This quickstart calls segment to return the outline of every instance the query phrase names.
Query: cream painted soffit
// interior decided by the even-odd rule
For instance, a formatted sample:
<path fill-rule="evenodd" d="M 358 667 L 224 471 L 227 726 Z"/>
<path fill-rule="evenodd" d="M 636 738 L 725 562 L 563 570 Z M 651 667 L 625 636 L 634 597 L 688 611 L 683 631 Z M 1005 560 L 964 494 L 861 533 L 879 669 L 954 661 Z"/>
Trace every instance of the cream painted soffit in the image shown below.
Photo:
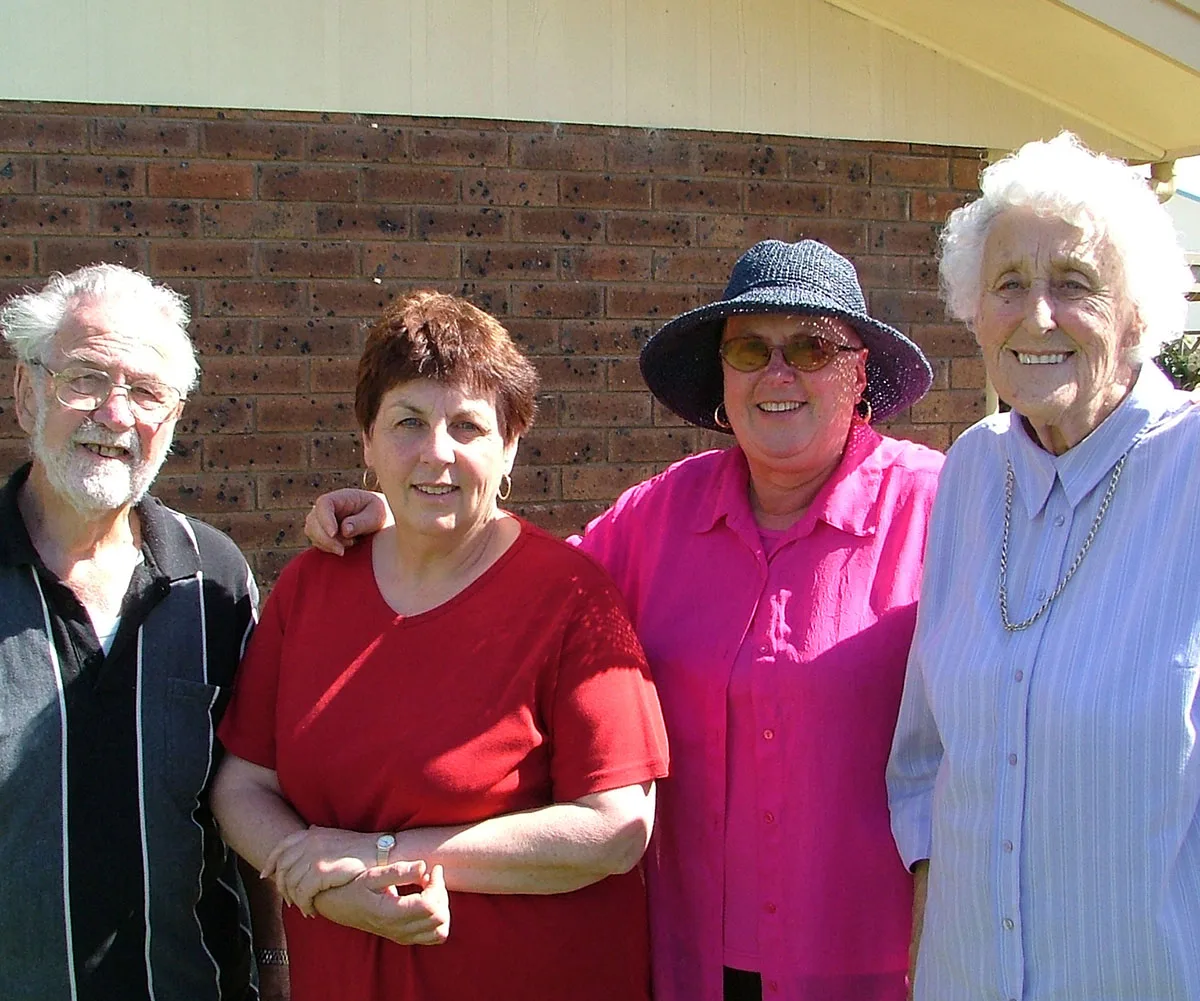
<path fill-rule="evenodd" d="M 1200 0 L 914 0 L 826 0 L 828 3 L 992 79 L 1122 141 L 1134 159 L 1157 160 L 1200 154 Z"/>

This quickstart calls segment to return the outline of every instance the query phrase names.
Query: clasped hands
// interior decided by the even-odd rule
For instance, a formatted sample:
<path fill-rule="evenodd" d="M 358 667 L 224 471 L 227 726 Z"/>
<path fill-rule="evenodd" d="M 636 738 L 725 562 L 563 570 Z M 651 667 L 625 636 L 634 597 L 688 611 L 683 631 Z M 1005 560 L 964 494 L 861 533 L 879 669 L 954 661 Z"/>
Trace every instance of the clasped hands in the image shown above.
<path fill-rule="evenodd" d="M 372 835 L 315 826 L 283 838 L 270 853 L 260 874 L 262 878 L 272 880 L 284 902 L 295 906 L 308 917 L 318 913 L 330 920 L 408 945 L 437 945 L 448 938 L 450 921 L 449 901 L 441 865 L 427 866 L 425 861 L 399 861 L 382 866 L 375 866 L 375 841 Z"/>

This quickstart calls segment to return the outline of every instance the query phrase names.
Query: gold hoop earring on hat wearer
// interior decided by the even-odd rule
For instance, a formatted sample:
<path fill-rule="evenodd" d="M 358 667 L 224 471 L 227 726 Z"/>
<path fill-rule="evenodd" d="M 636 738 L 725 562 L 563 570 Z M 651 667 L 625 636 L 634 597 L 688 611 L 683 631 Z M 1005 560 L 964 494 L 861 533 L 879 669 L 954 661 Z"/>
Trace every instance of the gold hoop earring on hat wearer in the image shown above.
<path fill-rule="evenodd" d="M 865 424 L 870 424 L 872 419 L 872 407 L 870 401 L 864 397 L 856 405 L 855 412 Z"/>
<path fill-rule="evenodd" d="M 367 467 L 362 474 L 362 485 L 365 490 L 372 491 L 377 491 L 379 484 L 378 476 L 372 467 Z"/>
<path fill-rule="evenodd" d="M 511 493 L 512 487 L 512 482 L 511 477 L 508 473 L 502 474 L 500 488 L 497 495 L 499 500 L 503 501 L 508 499 Z"/>
<path fill-rule="evenodd" d="M 724 403 L 722 402 L 715 407 L 713 414 L 713 420 L 720 428 L 727 429 L 731 427 L 727 414 Z"/>

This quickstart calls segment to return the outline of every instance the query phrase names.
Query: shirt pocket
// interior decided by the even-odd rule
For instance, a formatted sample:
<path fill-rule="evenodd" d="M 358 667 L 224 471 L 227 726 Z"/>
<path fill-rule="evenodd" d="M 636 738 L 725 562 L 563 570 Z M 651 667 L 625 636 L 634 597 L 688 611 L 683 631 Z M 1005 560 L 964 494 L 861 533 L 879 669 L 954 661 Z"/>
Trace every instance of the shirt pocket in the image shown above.
<path fill-rule="evenodd" d="M 162 718 L 162 739 L 163 759 L 158 765 L 161 782 L 167 792 L 179 806 L 190 812 L 196 808 L 207 785 L 213 761 L 214 728 L 212 711 L 222 689 L 217 686 L 170 677 L 167 681 Z"/>

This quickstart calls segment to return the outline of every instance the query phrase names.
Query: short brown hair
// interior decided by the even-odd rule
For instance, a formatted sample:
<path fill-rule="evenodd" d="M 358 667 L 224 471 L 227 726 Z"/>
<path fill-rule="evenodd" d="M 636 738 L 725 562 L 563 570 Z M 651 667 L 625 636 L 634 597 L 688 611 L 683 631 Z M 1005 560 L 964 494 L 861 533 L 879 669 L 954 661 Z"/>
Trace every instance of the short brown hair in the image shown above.
<path fill-rule="evenodd" d="M 370 433 L 384 395 L 395 386 L 417 379 L 433 379 L 494 400 L 502 438 L 507 445 L 533 424 L 538 379 L 535 369 L 515 345 L 505 328 L 494 318 L 460 297 L 433 291 L 418 291 L 397 299 L 370 328 L 358 366 L 354 413 L 362 431 Z"/>

